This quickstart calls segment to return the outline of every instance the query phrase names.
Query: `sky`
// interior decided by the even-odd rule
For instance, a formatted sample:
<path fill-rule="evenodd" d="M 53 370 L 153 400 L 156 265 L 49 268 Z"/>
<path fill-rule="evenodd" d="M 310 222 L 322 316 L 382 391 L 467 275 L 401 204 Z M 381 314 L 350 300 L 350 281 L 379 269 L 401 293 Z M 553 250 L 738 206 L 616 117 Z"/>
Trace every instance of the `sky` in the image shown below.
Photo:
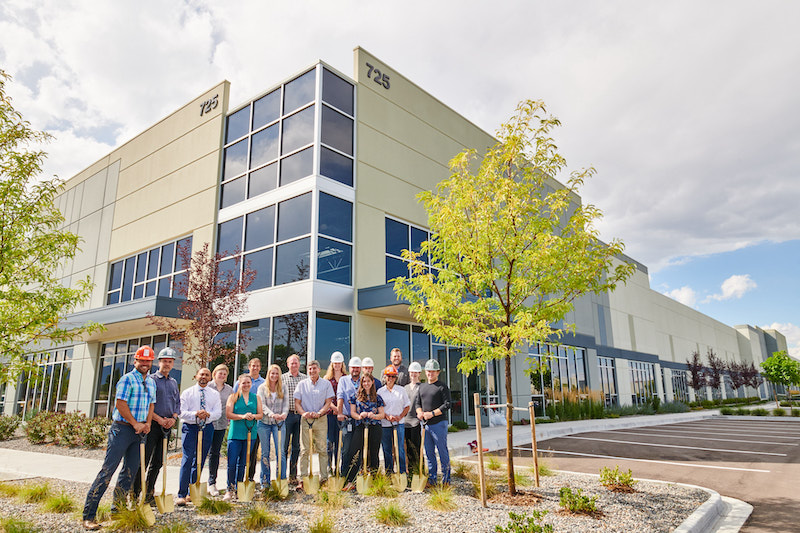
<path fill-rule="evenodd" d="M 78 1 L 4 0 L 0 6 L 0 67 L 15 78 L 6 88 L 15 106 L 34 127 L 54 134 L 44 172 L 66 179 L 225 78 L 230 81 L 233 107 L 320 59 L 352 76 L 354 47 L 361 46 L 488 132 L 494 132 L 523 98 L 542 99 L 563 124 L 553 135 L 571 170 L 592 165 L 598 172 L 581 190 L 583 201 L 600 207 L 605 217 L 596 225 L 603 240 L 622 239 L 628 255 L 648 266 L 652 288 L 729 325 L 748 324 L 782 331 L 792 354 L 800 358 L 800 280 L 800 223 L 796 211 L 800 189 L 800 2 L 719 0 L 658 2 L 649 0 L 548 2 L 533 0 L 482 2 L 473 0 L 339 1 Z"/>

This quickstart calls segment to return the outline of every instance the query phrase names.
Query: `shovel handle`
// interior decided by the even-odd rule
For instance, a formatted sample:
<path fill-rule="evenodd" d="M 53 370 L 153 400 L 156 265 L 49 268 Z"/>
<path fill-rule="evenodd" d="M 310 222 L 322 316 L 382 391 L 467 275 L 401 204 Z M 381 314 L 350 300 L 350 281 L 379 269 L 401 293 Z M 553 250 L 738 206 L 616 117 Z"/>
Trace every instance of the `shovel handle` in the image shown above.
<path fill-rule="evenodd" d="M 420 423 L 422 433 L 420 449 L 419 453 L 420 469 L 420 476 L 423 477 L 423 467 L 425 459 L 424 456 L 424 451 L 425 435 L 426 431 L 425 428 L 426 424 L 422 422 Z"/>
<path fill-rule="evenodd" d="M 147 489 L 146 484 L 145 461 L 145 437 L 140 438 L 140 471 L 142 494 L 142 502 L 144 502 L 146 497 Z"/>
<path fill-rule="evenodd" d="M 366 458 L 368 446 L 368 426 L 365 422 L 363 425 L 363 436 L 364 444 L 363 442 L 362 465 L 362 470 L 365 476 L 367 471 L 367 458 Z"/>
<path fill-rule="evenodd" d="M 197 474 L 197 478 L 196 483 L 200 483 L 202 464 L 201 458 L 202 454 L 202 437 L 204 428 L 204 424 L 203 427 L 199 427 L 198 434 L 197 454 L 196 459 Z"/>
<path fill-rule="evenodd" d="M 162 498 L 166 493 L 166 485 L 167 463 L 167 458 L 168 440 L 167 436 L 164 436 L 163 441 L 163 461 L 162 459 L 163 466 L 162 481 L 163 479 Z"/>

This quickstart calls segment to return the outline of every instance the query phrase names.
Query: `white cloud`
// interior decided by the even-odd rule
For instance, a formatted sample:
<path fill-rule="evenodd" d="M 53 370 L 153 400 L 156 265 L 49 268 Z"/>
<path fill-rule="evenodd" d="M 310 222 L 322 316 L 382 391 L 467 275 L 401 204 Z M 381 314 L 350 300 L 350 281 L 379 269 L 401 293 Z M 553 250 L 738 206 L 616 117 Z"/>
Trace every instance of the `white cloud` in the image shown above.
<path fill-rule="evenodd" d="M 761 326 L 762 329 L 774 329 L 783 334 L 786 338 L 789 354 L 795 358 L 800 359 L 800 325 L 796 325 L 791 323 L 777 323 Z"/>
<path fill-rule="evenodd" d="M 721 301 L 733 299 L 740 299 L 746 293 L 758 287 L 756 282 L 751 279 L 748 273 L 744 275 L 732 275 L 723 282 L 721 286 L 721 293 L 711 295 L 704 300 L 704 303 L 714 300 Z"/>
<path fill-rule="evenodd" d="M 695 307 L 697 299 L 697 295 L 694 290 L 687 286 L 683 286 L 683 287 L 662 293 L 665 295 L 681 303 L 690 307 Z"/>

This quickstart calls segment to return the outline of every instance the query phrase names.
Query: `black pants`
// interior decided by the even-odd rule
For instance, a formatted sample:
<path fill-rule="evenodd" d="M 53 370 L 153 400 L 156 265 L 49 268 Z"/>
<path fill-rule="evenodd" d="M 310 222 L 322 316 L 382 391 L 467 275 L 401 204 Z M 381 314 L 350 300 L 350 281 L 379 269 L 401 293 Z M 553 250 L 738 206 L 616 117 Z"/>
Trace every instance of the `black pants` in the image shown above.
<path fill-rule="evenodd" d="M 251 457 L 247 474 L 248 481 L 253 481 L 255 473 L 256 465 L 259 461 L 257 460 L 258 454 L 260 447 L 260 441 L 257 436 L 252 443 Z"/>
<path fill-rule="evenodd" d="M 289 412 L 284 426 L 284 452 L 288 461 L 288 476 L 291 481 L 297 478 L 297 467 L 301 449 L 300 442 L 300 427 L 301 416 L 296 413 Z M 289 452 L 291 449 L 291 455 Z"/>
<path fill-rule="evenodd" d="M 353 427 L 355 428 L 351 438 L 348 456 L 348 460 L 343 462 L 343 466 L 348 466 L 346 481 L 349 483 L 354 481 L 362 466 L 361 462 L 363 453 L 364 441 L 364 424 Z M 370 473 L 376 473 L 379 468 L 379 452 L 381 445 L 381 441 L 383 428 L 379 424 L 367 425 L 367 468 Z"/>
<path fill-rule="evenodd" d="M 146 477 L 146 494 L 148 498 L 154 495 L 154 491 L 155 483 L 163 464 L 163 440 L 165 436 L 160 425 L 154 419 L 151 423 L 151 429 L 146 438 L 145 447 L 145 466 L 147 470 Z M 137 467 L 132 490 L 134 497 L 138 499 L 141 493 L 141 475 L 140 468 Z"/>
<path fill-rule="evenodd" d="M 413 427 L 405 426 L 405 437 L 406 455 L 409 475 L 419 474 L 419 464 L 421 441 L 421 429 L 419 425 Z"/>
<path fill-rule="evenodd" d="M 216 430 L 215 428 L 209 455 L 209 476 L 208 485 L 211 486 L 216 484 L 217 477 L 219 466 L 222 443 L 228 430 L 224 429 Z"/>

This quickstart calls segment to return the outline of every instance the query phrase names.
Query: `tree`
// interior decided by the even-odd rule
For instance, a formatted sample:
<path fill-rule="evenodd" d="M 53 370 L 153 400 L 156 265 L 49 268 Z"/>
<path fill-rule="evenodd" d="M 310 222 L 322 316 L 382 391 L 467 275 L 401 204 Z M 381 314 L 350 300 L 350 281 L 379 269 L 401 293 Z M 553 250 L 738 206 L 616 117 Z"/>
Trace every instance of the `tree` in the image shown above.
<path fill-rule="evenodd" d="M 577 297 L 590 292 L 598 293 L 610 290 L 633 274 L 634 267 L 623 260 L 612 266 L 613 258 L 621 253 L 624 245 L 616 239 L 607 244 L 600 242 L 593 224 L 601 215 L 596 206 L 579 204 L 578 189 L 595 171 L 591 168 L 572 172 L 563 187 L 552 180 L 567 166 L 549 134 L 561 122 L 547 113 L 542 101 L 524 101 L 518 105 L 515 115 L 496 132 L 498 141 L 479 161 L 475 150 L 466 150 L 450 161 L 451 176 L 418 197 L 427 211 L 431 238 L 422 244 L 420 254 L 405 249 L 403 256 L 409 263 L 409 277 L 395 279 L 395 293 L 410 304 L 410 311 L 430 334 L 465 348 L 457 370 L 466 374 L 483 368 L 491 360 L 505 361 L 505 376 L 508 480 L 509 492 L 515 494 L 513 455 L 513 414 L 511 360 L 525 342 L 556 342 L 565 331 L 574 331 L 574 326 L 560 323 Z M 419 258 L 424 256 L 430 257 L 431 273 Z"/>
<path fill-rule="evenodd" d="M 695 350 L 692 353 L 692 358 L 687 360 L 687 369 L 689 372 L 689 385 L 694 389 L 698 396 L 707 383 L 706 377 L 707 373 L 707 369 L 703 364 L 699 352 Z"/>
<path fill-rule="evenodd" d="M 3 359 L 0 365 L 0 384 L 15 383 L 22 371 L 34 371 L 35 367 L 26 356 L 37 345 L 50 342 L 63 342 L 101 328 L 100 324 L 90 323 L 76 327 L 65 326 L 62 320 L 90 297 L 92 285 L 88 277 L 70 286 L 65 286 L 56 274 L 59 266 L 73 259 L 79 250 L 79 237 L 63 229 L 65 219 L 53 202 L 64 186 L 60 180 L 38 178 L 46 153 L 31 147 L 50 140 L 50 135 L 32 129 L 13 106 L 5 91 L 5 84 L 12 78 L 0 68 L 0 355 Z"/>
<path fill-rule="evenodd" d="M 752 361 L 749 366 L 744 366 L 744 376 L 746 381 L 746 385 L 756 389 L 757 395 L 759 388 L 764 381 L 763 377 L 761 375 L 756 368 Z"/>
<path fill-rule="evenodd" d="M 707 356 L 709 363 L 706 374 L 708 385 L 713 389 L 717 389 L 720 399 L 722 396 L 721 391 L 721 387 L 723 383 L 723 372 L 725 368 L 725 362 L 715 354 L 712 348 L 708 348 L 707 352 Z"/>
<path fill-rule="evenodd" d="M 800 384 L 800 362 L 790 357 L 785 350 L 775 352 L 763 362 L 761 363 L 762 373 L 767 380 L 773 383 L 773 390 L 776 406 L 778 403 L 777 392 L 774 386 L 776 384 L 782 385 L 788 389 L 791 385 L 796 385 Z M 790 410 L 792 409 L 790 402 Z"/>
<path fill-rule="evenodd" d="M 175 293 L 187 299 L 178 306 L 178 319 L 148 315 L 150 322 L 183 344 L 184 362 L 206 367 L 210 361 L 218 359 L 230 363 L 242 351 L 248 336 L 242 331 L 238 334 L 238 342 L 230 342 L 230 338 L 219 334 L 229 330 L 247 310 L 247 290 L 254 280 L 257 273 L 246 263 L 240 275 L 241 254 L 234 252 L 234 258 L 222 260 L 230 254 L 210 254 L 208 242 L 192 255 L 187 247 L 179 247 L 178 252 L 184 268 L 188 268 L 188 275 L 181 278 L 176 282 Z"/>
<path fill-rule="evenodd" d="M 738 392 L 740 388 L 745 386 L 748 384 L 748 380 L 746 372 L 747 368 L 745 364 L 734 361 L 730 361 L 727 365 L 727 370 L 731 380 L 731 384 L 733 389 Z"/>

